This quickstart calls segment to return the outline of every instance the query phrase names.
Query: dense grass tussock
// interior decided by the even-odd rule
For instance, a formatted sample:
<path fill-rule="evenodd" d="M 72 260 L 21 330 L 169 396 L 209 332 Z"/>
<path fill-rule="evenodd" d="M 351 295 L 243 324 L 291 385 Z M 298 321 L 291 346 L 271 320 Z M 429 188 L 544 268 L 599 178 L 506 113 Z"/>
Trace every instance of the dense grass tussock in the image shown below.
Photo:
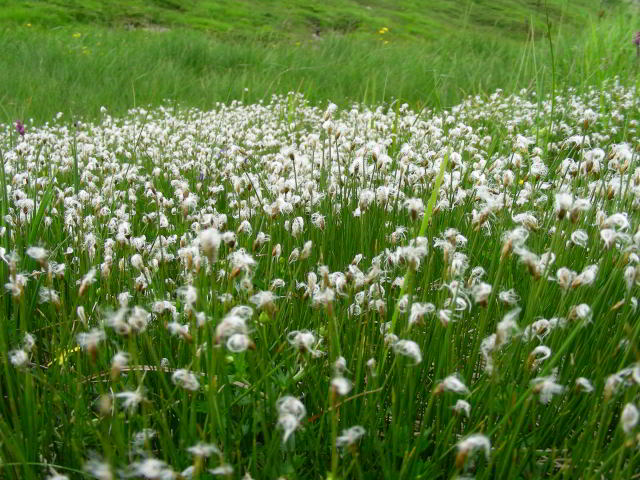
<path fill-rule="evenodd" d="M 613 80 L 579 95 L 574 90 L 553 98 L 528 92 L 470 97 L 450 110 L 415 112 L 406 105 L 319 109 L 295 93 L 254 104 L 218 104 L 214 110 L 135 109 L 119 119 L 104 109 L 99 123 L 5 126 L 1 133 L 2 179 L 0 273 L 5 280 L 0 319 L 0 470 L 3 478 L 102 478 L 278 478 L 630 478 L 640 470 L 638 286 L 640 282 L 640 170 L 637 166 L 640 107 L 636 89 Z"/>

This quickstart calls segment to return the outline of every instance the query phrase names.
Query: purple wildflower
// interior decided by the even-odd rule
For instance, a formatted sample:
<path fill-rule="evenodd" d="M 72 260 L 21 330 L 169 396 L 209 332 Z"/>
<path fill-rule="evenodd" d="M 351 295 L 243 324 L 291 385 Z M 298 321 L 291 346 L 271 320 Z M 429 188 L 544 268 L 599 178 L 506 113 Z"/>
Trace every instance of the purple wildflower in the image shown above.
<path fill-rule="evenodd" d="M 640 48 L 640 31 L 637 31 L 634 36 L 633 41 L 633 42 L 636 46 L 636 47 Z"/>
<path fill-rule="evenodd" d="M 23 123 L 19 120 L 15 122 L 15 127 L 20 136 L 24 136 L 25 134 L 25 128 Z"/>

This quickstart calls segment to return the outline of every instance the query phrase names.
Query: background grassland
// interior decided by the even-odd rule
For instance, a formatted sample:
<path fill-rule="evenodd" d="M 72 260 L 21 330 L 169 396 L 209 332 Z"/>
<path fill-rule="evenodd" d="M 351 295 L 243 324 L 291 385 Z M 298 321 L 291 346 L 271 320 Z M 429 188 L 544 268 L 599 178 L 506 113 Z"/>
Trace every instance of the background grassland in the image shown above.
<path fill-rule="evenodd" d="M 637 16 L 623 9 L 618 2 L 497 0 L 493 1 L 433 1 L 427 9 L 420 1 L 390 2 L 331 1 L 311 6 L 302 1 L 274 2 L 115 1 L 111 2 L 84 1 L 16 2 L 0 0 L 0 41 L 6 53 L 0 57 L 0 123 L 31 118 L 38 123 L 50 120 L 59 111 L 69 119 L 98 118 L 100 106 L 107 106 L 112 114 L 123 113 L 132 106 L 155 105 L 168 101 L 209 109 L 215 102 L 268 100 L 272 94 L 300 91 L 313 102 L 331 100 L 339 104 L 407 101 L 415 108 L 452 106 L 468 95 L 502 88 L 510 92 L 534 86 L 542 93 L 551 86 L 551 62 L 547 31 L 554 41 L 556 76 L 563 84 L 582 87 L 614 73 L 628 80 L 638 66 L 630 39 Z"/>
<path fill-rule="evenodd" d="M 0 41 L 6 53 L 0 57 L 0 122 L 32 118 L 38 123 L 49 120 L 58 112 L 64 112 L 68 120 L 97 118 L 101 106 L 107 106 L 112 114 L 123 113 L 131 107 L 172 101 L 208 109 L 216 102 L 236 99 L 253 102 L 290 91 L 303 92 L 313 103 L 329 100 L 337 103 L 407 101 L 415 108 L 452 106 L 468 95 L 501 88 L 511 91 L 537 86 L 538 90 L 550 87 L 550 52 L 546 32 L 550 31 L 555 48 L 556 76 L 568 85 L 582 86 L 616 73 L 627 79 L 637 66 L 629 34 L 634 30 L 634 16 L 615 2 L 550 0 L 546 2 L 509 0 L 453 2 L 445 1 L 429 2 L 429 9 L 419 1 L 391 2 L 332 1 L 311 6 L 302 1 L 276 2 L 221 2 L 203 1 L 105 2 L 89 1 L 15 2 L 0 0 Z"/>
<path fill-rule="evenodd" d="M 532 21 L 537 29 L 545 30 L 547 10 L 553 21 L 581 24 L 590 13 L 618 1 L 577 0 L 570 2 L 563 0 L 438 0 L 426 2 L 419 0 L 328 0 L 321 2 L 298 0 L 275 1 L 269 0 L 115 0 L 108 1 L 92 0 L 23 1 L 1 0 L 0 19 L 15 24 L 29 23 L 52 27 L 68 24 L 100 25 L 114 27 L 143 27 L 188 28 L 252 38 L 263 35 L 285 38 L 308 35 L 311 31 L 371 34 L 385 26 L 405 38 L 433 39 L 452 28 L 471 25 L 478 30 L 500 30 L 504 34 L 518 37 L 528 32 Z"/>

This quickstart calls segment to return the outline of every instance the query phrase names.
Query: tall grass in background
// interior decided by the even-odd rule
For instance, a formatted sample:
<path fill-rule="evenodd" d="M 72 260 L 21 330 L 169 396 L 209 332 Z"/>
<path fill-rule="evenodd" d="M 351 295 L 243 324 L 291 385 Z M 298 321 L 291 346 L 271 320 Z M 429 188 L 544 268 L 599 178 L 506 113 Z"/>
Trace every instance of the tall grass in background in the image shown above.
<path fill-rule="evenodd" d="M 15 26 L 0 32 L 4 53 L 0 59 L 0 120 L 31 119 L 39 123 L 49 120 L 58 112 L 63 112 L 68 120 L 98 118 L 100 106 L 107 106 L 112 113 L 119 114 L 134 106 L 153 105 L 170 102 L 203 108 L 237 99 L 249 102 L 268 100 L 271 95 L 293 91 L 303 93 L 311 102 L 322 103 L 328 99 L 341 105 L 357 102 L 372 104 L 396 100 L 408 103 L 417 109 L 428 107 L 442 108 L 456 104 L 466 96 L 495 90 L 517 91 L 522 88 L 536 88 L 542 95 L 550 90 L 552 72 L 548 44 L 539 28 L 531 30 L 527 42 L 493 34 L 483 34 L 471 29 L 452 32 L 432 42 L 395 41 L 392 33 L 380 39 L 345 36 L 329 36 L 301 42 L 264 41 L 248 42 L 218 40 L 198 31 L 181 30 L 162 32 L 110 30 L 99 28 L 66 28 L 47 30 Z M 636 25 L 633 15 L 611 15 L 590 21 L 577 33 L 569 27 L 550 26 L 555 50 L 556 75 L 563 85 L 581 89 L 616 74 L 624 81 L 633 80 L 636 67 L 634 51 L 629 38 Z"/>

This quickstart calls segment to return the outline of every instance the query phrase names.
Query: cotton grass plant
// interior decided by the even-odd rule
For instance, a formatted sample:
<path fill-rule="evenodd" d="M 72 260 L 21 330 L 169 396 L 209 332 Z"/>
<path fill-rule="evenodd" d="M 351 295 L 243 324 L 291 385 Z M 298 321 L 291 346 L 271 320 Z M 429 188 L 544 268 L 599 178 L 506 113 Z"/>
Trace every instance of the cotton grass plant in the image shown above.
<path fill-rule="evenodd" d="M 0 318 L 0 472 L 4 478 L 354 478 L 631 478 L 640 470 L 638 286 L 640 282 L 638 131 L 640 105 L 636 90 L 613 79 L 580 95 L 538 99 L 533 91 L 470 97 L 450 110 L 414 112 L 406 105 L 342 108 L 311 106 L 302 95 L 275 96 L 267 103 L 218 105 L 212 111 L 137 108 L 117 119 L 104 108 L 101 121 L 68 126 L 56 122 L 21 132 L 6 124 L 0 133 L 3 160 L 0 271 L 5 287 Z"/>

